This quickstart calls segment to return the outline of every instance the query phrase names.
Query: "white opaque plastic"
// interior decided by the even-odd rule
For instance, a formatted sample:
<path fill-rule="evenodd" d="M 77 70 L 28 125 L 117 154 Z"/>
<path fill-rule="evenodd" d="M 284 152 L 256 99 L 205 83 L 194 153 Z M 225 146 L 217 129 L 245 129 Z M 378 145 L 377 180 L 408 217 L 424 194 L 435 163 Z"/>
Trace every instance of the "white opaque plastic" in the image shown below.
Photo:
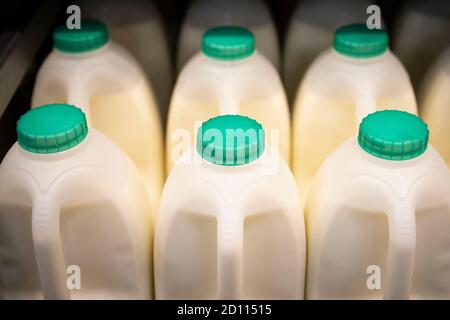
<path fill-rule="evenodd" d="M 0 265 L 0 298 L 9 299 L 147 299 L 153 298 L 152 277 L 152 232 L 151 209 L 145 183 L 132 162 L 121 150 L 95 129 L 91 129 L 84 141 L 72 149 L 52 154 L 36 154 L 23 150 L 16 142 L 7 154 L 0 166 L 0 246 L 3 261 Z M 71 275 L 76 284 L 78 280 L 81 288 L 69 290 L 68 284 L 72 284 Z"/>
<path fill-rule="evenodd" d="M 276 152 L 265 151 L 258 160 L 242 166 L 220 166 L 202 160 L 195 150 L 188 150 L 172 170 L 164 187 L 155 240 L 155 293 L 157 299 L 303 299 L 304 287 L 306 246 L 303 214 L 299 209 L 297 188 L 293 177 L 287 165 Z"/>
<path fill-rule="evenodd" d="M 197 128 L 202 122 L 218 115 L 233 114 L 238 114 L 250 117 L 262 124 L 265 130 L 269 145 L 280 152 L 288 163 L 290 156 L 290 127 L 289 110 L 285 93 L 279 75 L 267 59 L 255 51 L 250 57 L 233 61 L 225 61 L 213 59 L 200 52 L 188 62 L 180 74 L 173 92 L 168 119 L 166 141 L 166 163 L 168 172 L 177 160 L 194 142 L 196 136 Z"/>
<path fill-rule="evenodd" d="M 357 23 L 365 23 L 368 17 L 366 10 L 374 1 L 356 0 L 302 0 L 298 4 L 291 19 L 287 30 L 284 48 L 283 69 L 283 76 L 289 101 L 293 102 L 299 85 L 307 69 L 315 58 L 331 44 L 335 30 L 343 25 Z"/>
<path fill-rule="evenodd" d="M 178 46 L 177 61 L 177 68 L 178 72 L 182 69 L 185 64 L 200 48 L 202 37 L 204 32 L 213 27 L 226 26 L 241 26 L 251 30 L 255 37 L 258 50 L 268 58 L 277 69 L 279 68 L 279 61 L 280 57 L 277 33 L 270 12 L 264 2 L 260 0 L 195 0 L 188 9 L 181 28 Z"/>
<path fill-rule="evenodd" d="M 420 94 L 420 105 L 421 113 L 425 121 L 428 125 L 430 129 L 430 141 L 436 148 L 444 158 L 450 168 L 450 44 L 433 65 L 425 77 Z"/>
<path fill-rule="evenodd" d="M 377 57 L 365 59 L 356 59 L 341 55 L 333 49 L 329 49 L 318 56 L 308 70 L 300 87 L 294 107 L 293 124 L 293 161 L 292 166 L 301 193 L 305 195 L 315 174 L 325 159 L 345 141 L 351 137 L 357 132 L 359 124 L 363 117 L 378 110 L 393 109 L 406 111 L 417 115 L 417 107 L 413 89 L 407 73 L 399 61 L 389 50 Z"/>
<path fill-rule="evenodd" d="M 450 299 L 450 199 L 450 175 L 445 163 L 433 147 L 429 145 L 425 153 L 414 159 L 402 161 L 393 161 L 377 158 L 365 152 L 354 138 L 344 144 L 328 158 L 320 169 L 309 193 L 305 212 L 308 236 L 308 268 L 306 297 L 312 299 Z"/>
<path fill-rule="evenodd" d="M 156 213 L 164 176 L 162 129 L 155 99 L 152 91 L 141 69 L 133 57 L 120 46 L 111 41 L 103 47 L 94 51 L 80 54 L 68 54 L 54 49 L 45 60 L 38 73 L 33 93 L 32 102 L 33 107 L 51 103 L 68 103 L 80 107 L 86 115 L 89 126 L 98 129 L 125 151 L 134 162 L 146 180 L 152 204 Z"/>
<path fill-rule="evenodd" d="M 449 43 L 450 23 L 450 6 L 448 1 L 436 0 L 409 0 L 404 2 L 399 14 L 395 18 L 392 33 L 393 37 L 392 46 L 394 52 L 405 66 L 416 89 L 418 88 L 426 72 L 433 62 Z"/>
<path fill-rule="evenodd" d="M 157 98 L 162 117 L 165 120 L 172 87 L 172 71 L 171 56 L 164 26 L 162 19 L 157 9 L 151 1 L 143 0 L 98 0 L 94 1 L 82 0 L 75 1 L 80 7 L 83 19 L 88 18 L 98 19 L 107 24 L 111 39 L 125 48 L 136 58 L 154 88 Z"/>

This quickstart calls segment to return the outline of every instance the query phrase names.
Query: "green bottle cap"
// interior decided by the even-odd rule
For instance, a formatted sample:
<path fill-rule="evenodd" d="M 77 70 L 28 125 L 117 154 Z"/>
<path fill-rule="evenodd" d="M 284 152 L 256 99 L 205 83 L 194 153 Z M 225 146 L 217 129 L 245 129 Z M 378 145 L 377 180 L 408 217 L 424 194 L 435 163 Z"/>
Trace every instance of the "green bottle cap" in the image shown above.
<path fill-rule="evenodd" d="M 412 114 L 406 112 L 394 110 L 386 110 L 373 113 L 364 118 L 359 127 L 358 142 L 361 147 L 368 153 L 379 158 L 391 160 L 406 160 L 416 158 L 427 150 L 429 133 L 427 125 L 418 117 Z"/>
<path fill-rule="evenodd" d="M 263 152 L 265 148 L 265 135 L 263 127 L 256 121 L 250 118 L 238 115 L 223 115 L 208 120 L 202 124 L 197 133 L 197 151 L 203 159 L 218 165 L 227 166 L 235 166 L 247 164 L 257 159 Z"/>
<path fill-rule="evenodd" d="M 102 47 L 108 42 L 108 31 L 105 24 L 96 20 L 87 20 L 83 19 L 81 22 L 81 29 L 68 29 L 66 25 L 59 26 L 53 33 L 54 47 L 58 50 L 67 53 L 80 53 L 92 51 Z"/>
<path fill-rule="evenodd" d="M 24 149 L 33 153 L 44 154 L 48 154 L 60 152 L 74 147 L 83 141 L 87 135 L 88 131 L 87 123 L 84 113 L 78 108 L 74 106 L 65 104 L 49 104 L 31 110 L 22 116 L 17 123 L 18 144 Z"/>
<path fill-rule="evenodd" d="M 378 56 L 384 53 L 388 49 L 389 41 L 388 35 L 386 31 L 382 29 L 368 29 L 365 24 L 353 24 L 341 27 L 335 31 L 333 47 L 340 54 L 354 58 L 368 58 Z"/>
<path fill-rule="evenodd" d="M 220 60 L 238 60 L 250 56 L 255 50 L 255 39 L 253 33 L 247 29 L 241 27 L 229 26 L 222 27 L 218 27 L 210 29 L 204 33 L 202 41 L 202 52 L 209 57 Z"/>

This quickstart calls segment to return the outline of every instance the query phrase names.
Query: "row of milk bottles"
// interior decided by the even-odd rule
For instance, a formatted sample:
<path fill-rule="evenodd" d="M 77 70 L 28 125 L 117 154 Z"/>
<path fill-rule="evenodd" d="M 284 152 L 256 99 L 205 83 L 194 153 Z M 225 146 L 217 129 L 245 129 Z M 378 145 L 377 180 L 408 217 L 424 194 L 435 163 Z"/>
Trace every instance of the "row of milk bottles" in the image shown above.
<path fill-rule="evenodd" d="M 147 77 L 133 57 L 119 45 L 110 41 L 104 23 L 83 20 L 81 31 L 59 27 L 54 34 L 54 49 L 40 69 L 33 95 L 33 109 L 18 120 L 18 143 L 13 146 L 0 166 L 0 209 L 3 229 L 1 243 L 6 263 L 0 268 L 2 281 L 0 296 L 7 298 L 50 298 L 97 299 L 110 298 L 207 299 L 395 298 L 448 298 L 450 293 L 448 264 L 450 195 L 448 167 L 428 142 L 428 128 L 416 115 L 415 98 L 407 73 L 388 48 L 388 34 L 380 30 L 369 31 L 362 25 L 344 26 L 335 32 L 332 48 L 324 50 L 308 69 L 294 100 L 292 142 L 287 98 L 270 54 L 260 54 L 256 48 L 266 38 L 241 27 L 216 27 L 203 34 L 200 52 L 191 57 L 181 70 L 170 103 L 165 144 L 167 179 L 161 198 L 161 189 L 165 177 L 162 126 L 153 85 L 158 81 Z M 430 127 L 432 145 L 447 147 L 446 107 L 449 59 L 444 55 L 429 77 L 428 103 L 422 105 Z M 367 269 L 378 265 L 382 274 L 381 289 L 371 291 L 367 284 Z M 80 270 L 80 287 L 71 288 L 67 270 Z M 380 111 L 376 109 L 399 109 L 404 111 Z"/>

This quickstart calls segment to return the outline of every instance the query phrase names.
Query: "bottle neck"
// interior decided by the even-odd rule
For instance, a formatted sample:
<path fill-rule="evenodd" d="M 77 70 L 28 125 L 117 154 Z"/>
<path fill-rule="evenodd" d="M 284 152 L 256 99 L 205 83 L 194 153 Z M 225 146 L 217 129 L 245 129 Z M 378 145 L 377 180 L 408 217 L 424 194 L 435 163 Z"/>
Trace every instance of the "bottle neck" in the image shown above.
<path fill-rule="evenodd" d="M 405 160 L 392 160 L 380 158 L 367 152 L 358 144 L 357 139 L 355 139 L 354 142 L 359 153 L 362 158 L 377 166 L 381 167 L 398 168 L 405 168 L 415 166 L 422 162 L 429 152 L 429 144 L 426 151 L 422 154 L 414 158 Z"/>
<path fill-rule="evenodd" d="M 386 58 L 389 55 L 390 51 L 388 48 L 386 51 L 379 55 L 371 57 L 365 58 L 357 58 L 349 56 L 342 54 L 337 51 L 332 47 L 331 50 L 332 53 L 336 58 L 349 63 L 358 64 L 366 64 L 375 63 Z"/>
<path fill-rule="evenodd" d="M 56 54 L 65 58 L 76 59 L 85 59 L 87 58 L 96 56 L 103 53 L 103 52 L 108 50 L 110 46 L 110 42 L 107 43 L 101 47 L 93 50 L 77 53 L 64 52 L 54 47 L 53 50 Z"/>
<path fill-rule="evenodd" d="M 88 141 L 90 138 L 90 132 L 88 132 L 85 138 L 80 143 L 75 146 L 68 149 L 60 152 L 50 153 L 35 153 L 24 149 L 19 145 L 18 147 L 21 153 L 28 158 L 39 161 L 49 161 L 47 162 L 58 161 L 72 157 L 76 154 L 79 153 L 87 147 Z"/>
<path fill-rule="evenodd" d="M 213 58 L 209 56 L 208 56 L 201 51 L 200 55 L 202 59 L 206 61 L 207 63 L 220 67 L 238 66 L 247 64 L 256 58 L 257 54 L 256 49 L 252 54 L 246 57 L 240 59 L 230 60 L 225 60 Z"/>

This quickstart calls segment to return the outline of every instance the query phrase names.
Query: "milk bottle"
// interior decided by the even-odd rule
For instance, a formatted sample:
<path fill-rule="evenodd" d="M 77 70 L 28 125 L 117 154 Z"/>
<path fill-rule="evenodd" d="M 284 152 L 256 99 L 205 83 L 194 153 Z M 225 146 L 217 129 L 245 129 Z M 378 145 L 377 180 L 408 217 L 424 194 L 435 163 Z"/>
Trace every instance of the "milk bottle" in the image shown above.
<path fill-rule="evenodd" d="M 361 123 L 358 136 L 347 141 L 324 162 L 315 179 L 307 200 L 306 213 L 308 236 L 308 255 L 307 298 L 314 299 L 450 299 L 450 184 L 449 170 L 437 151 L 428 142 L 428 129 L 424 122 L 412 114 L 394 110 L 387 110 L 370 114 Z"/>
<path fill-rule="evenodd" d="M 258 50 L 270 60 L 277 69 L 279 68 L 279 46 L 277 34 L 270 12 L 265 4 L 263 0 L 195 0 L 188 9 L 183 23 L 181 29 L 178 46 L 177 61 L 177 70 L 180 71 L 186 62 L 197 52 L 202 40 L 202 36 L 208 29 L 219 26 L 231 25 L 244 27 L 250 29 L 256 37 Z"/>
<path fill-rule="evenodd" d="M 134 59 L 123 48 L 108 40 L 108 33 L 105 24 L 92 20 L 82 20 L 80 30 L 69 30 L 64 26 L 57 28 L 53 34 L 54 42 L 54 49 L 47 57 L 38 73 L 32 99 L 32 107 L 47 103 L 62 103 L 67 102 L 81 107 L 87 116 L 88 124 L 103 133 L 125 151 L 134 162 L 146 180 L 153 205 L 157 204 L 163 182 L 163 155 L 161 126 L 154 97 L 142 71 Z"/>
<path fill-rule="evenodd" d="M 450 167 L 450 44 L 432 67 L 425 78 L 421 91 L 421 114 L 430 127 L 430 140 L 446 161 Z"/>
<path fill-rule="evenodd" d="M 274 148 L 280 151 L 286 161 L 290 159 L 290 130 L 289 111 L 285 94 L 280 78 L 273 66 L 255 48 L 255 38 L 249 30 L 239 27 L 217 27 L 207 31 L 203 37 L 201 52 L 196 54 L 184 67 L 177 81 L 173 94 L 169 111 L 166 139 L 167 139 L 166 159 L 168 171 L 184 151 L 192 145 L 198 125 L 205 120 L 220 114 L 241 114 L 253 118 L 262 124 L 268 134 L 268 143 Z"/>
<path fill-rule="evenodd" d="M 283 76 L 287 94 L 289 101 L 293 102 L 299 85 L 307 69 L 315 58 L 324 50 L 329 47 L 329 45 L 332 41 L 334 31 L 339 27 L 347 24 L 362 23 L 366 21 L 367 17 L 366 11 L 373 1 L 367 0 L 304 0 L 299 2 L 292 16 L 287 30 L 284 48 L 283 67 Z"/>
<path fill-rule="evenodd" d="M 95 129 L 88 130 L 84 114 L 76 107 L 64 104 L 42 106 L 27 112 L 17 123 L 18 142 L 12 146 L 0 166 L 0 277 L 2 281 L 0 296 L 6 299 L 145 299 L 152 298 L 152 229 L 150 207 L 145 183 L 132 162 L 120 149 Z"/>
<path fill-rule="evenodd" d="M 157 299 L 303 299 L 305 264 L 305 236 L 303 215 L 299 208 L 295 181 L 287 165 L 277 152 L 264 147 L 264 131 L 261 125 L 252 119 L 237 115 L 227 115 L 209 119 L 199 128 L 196 147 L 187 151 L 172 170 L 164 187 L 155 241 L 155 293 Z"/>
<path fill-rule="evenodd" d="M 405 66 L 416 89 L 418 88 L 425 73 L 432 63 L 450 42 L 450 4 L 448 1 L 436 0 L 409 0 L 403 2 L 403 7 L 399 15 L 395 18 L 393 28 L 393 51 Z"/>
<path fill-rule="evenodd" d="M 294 154 L 293 167 L 301 193 L 305 195 L 310 183 L 321 164 L 340 144 L 355 134 L 360 120 L 366 115 L 380 107 L 384 109 L 393 109 L 402 108 L 406 111 L 417 114 L 416 103 L 413 90 L 408 75 L 400 63 L 388 49 L 388 34 L 383 30 L 370 30 L 364 25 L 349 25 L 340 28 L 335 32 L 333 48 L 327 50 L 314 60 L 305 77 L 300 87 L 294 108 L 293 125 Z"/>
<path fill-rule="evenodd" d="M 169 102 L 172 85 L 172 75 L 171 54 L 170 52 L 163 21 L 156 7 L 149 0 L 98 0 L 94 1 L 82 0 L 75 1 L 80 7 L 82 17 L 86 18 L 97 19 L 107 24 L 111 38 L 116 42 L 128 50 L 139 63 L 154 88 L 158 101 L 158 105 L 162 113 L 163 119 L 165 119 Z"/>

